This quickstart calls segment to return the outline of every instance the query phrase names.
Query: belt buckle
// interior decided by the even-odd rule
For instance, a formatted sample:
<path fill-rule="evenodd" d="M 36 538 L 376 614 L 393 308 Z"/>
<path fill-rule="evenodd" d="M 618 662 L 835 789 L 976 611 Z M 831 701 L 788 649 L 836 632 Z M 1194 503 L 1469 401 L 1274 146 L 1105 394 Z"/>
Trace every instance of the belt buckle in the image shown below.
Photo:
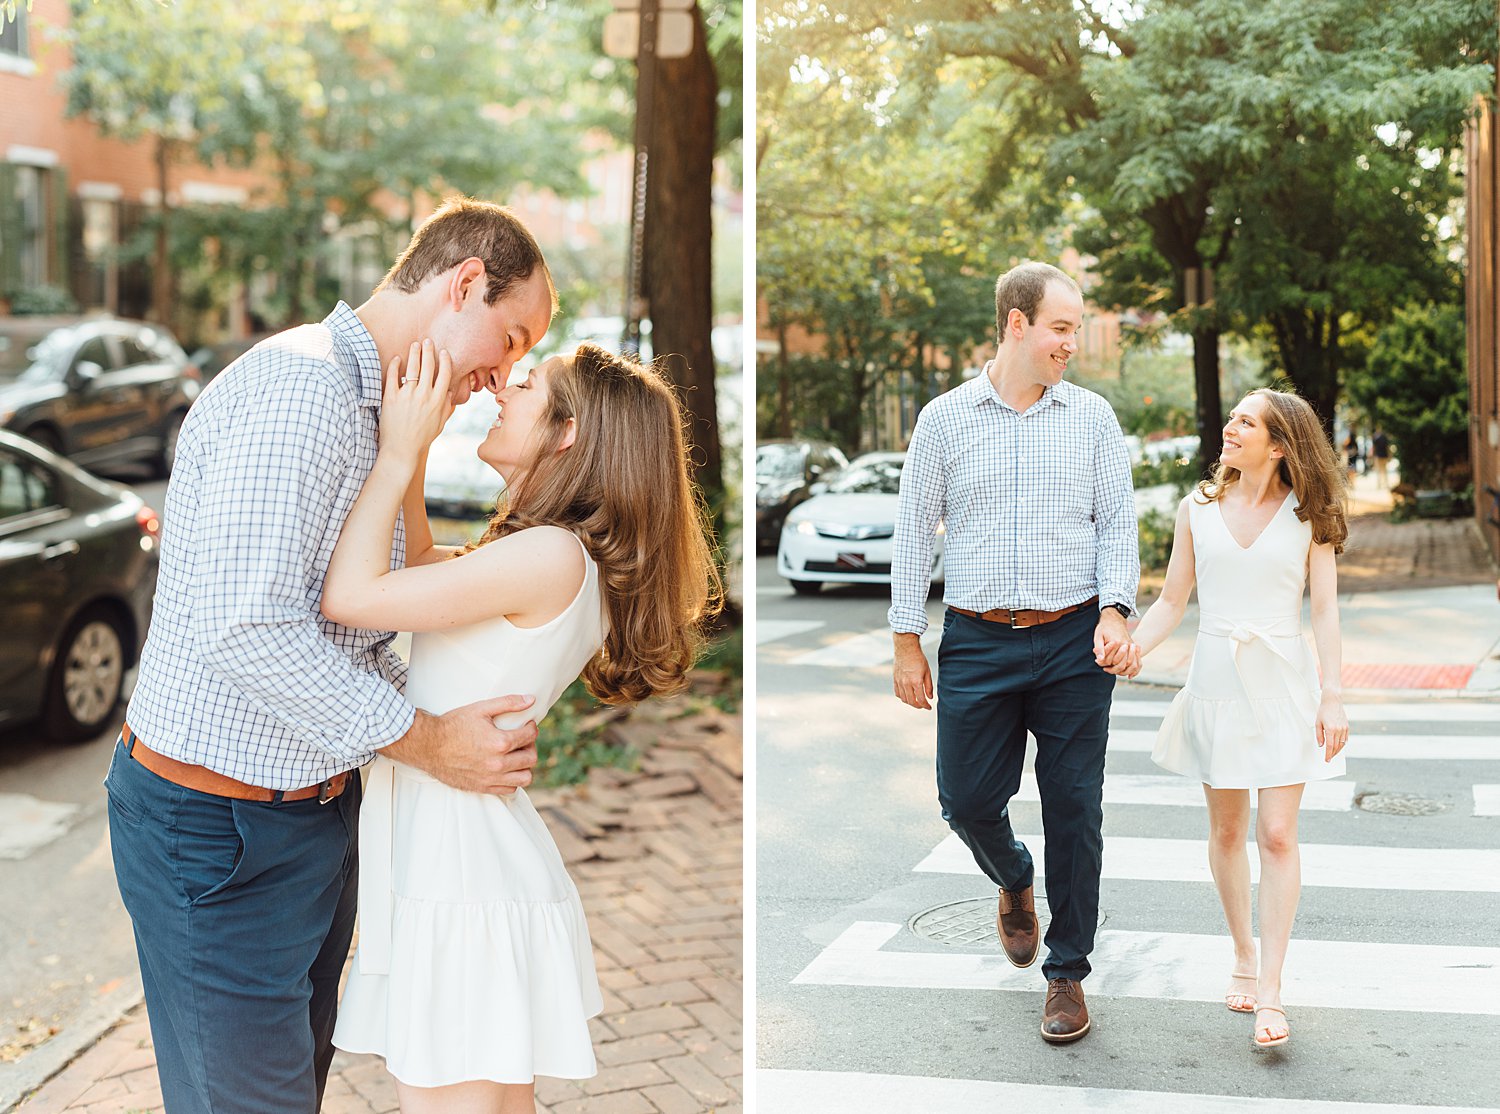
<path fill-rule="evenodd" d="M 1016 609 L 1007 609 L 1007 624 L 1010 629 L 1025 629 L 1017 621 L 1017 617 L 1018 613 Z"/>
<path fill-rule="evenodd" d="M 317 798 L 317 803 L 321 805 L 329 803 L 336 795 L 334 788 L 334 782 L 337 778 L 329 778 L 320 783 Z"/>

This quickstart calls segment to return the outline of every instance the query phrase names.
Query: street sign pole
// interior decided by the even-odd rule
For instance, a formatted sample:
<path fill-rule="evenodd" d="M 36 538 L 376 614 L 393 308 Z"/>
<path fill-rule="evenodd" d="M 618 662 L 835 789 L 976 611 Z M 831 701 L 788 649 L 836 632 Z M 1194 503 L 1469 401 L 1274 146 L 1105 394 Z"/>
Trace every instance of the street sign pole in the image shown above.
<path fill-rule="evenodd" d="M 658 0 L 640 0 L 637 48 L 638 76 L 634 147 L 633 181 L 628 250 L 626 262 L 627 272 L 622 351 L 634 355 L 641 351 L 641 335 L 644 240 L 650 152 L 656 79 Z"/>

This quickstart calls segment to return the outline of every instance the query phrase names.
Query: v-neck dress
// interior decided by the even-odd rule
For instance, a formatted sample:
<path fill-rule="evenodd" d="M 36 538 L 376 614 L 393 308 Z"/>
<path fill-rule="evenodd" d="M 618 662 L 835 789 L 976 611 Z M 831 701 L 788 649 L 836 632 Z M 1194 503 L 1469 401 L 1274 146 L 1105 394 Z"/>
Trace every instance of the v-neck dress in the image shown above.
<path fill-rule="evenodd" d="M 339 1011 L 332 1043 L 348 1052 L 381 1054 L 392 1076 L 412 1086 L 430 1087 L 475 1080 L 528 1084 L 538 1075 L 586 1079 L 597 1072 L 587 1020 L 603 1009 L 589 935 L 578 891 L 548 830 L 523 789 L 508 798 L 459 791 L 411 767 L 377 756 L 369 776 L 360 814 L 359 941 Z M 534 706 L 496 719 L 506 729 L 542 717 L 603 644 L 608 629 L 597 567 L 585 553 L 585 581 L 567 610 L 541 626 L 521 629 L 503 617 L 456 628 L 413 635 L 407 697 L 433 714 L 509 692 L 533 693 Z"/>
<path fill-rule="evenodd" d="M 1264 788 L 1339 777 L 1346 772 L 1342 753 L 1328 763 L 1316 740 L 1315 719 L 1320 693 L 1316 661 L 1300 625 L 1312 537 L 1310 524 L 1297 519 L 1294 496 L 1290 493 L 1259 536 L 1244 547 L 1230 533 L 1218 501 L 1204 502 L 1196 494 L 1188 501 L 1200 615 L 1197 639 L 1185 686 L 1175 697 L 1161 725 L 1152 756 L 1157 765 L 1217 788 Z"/>

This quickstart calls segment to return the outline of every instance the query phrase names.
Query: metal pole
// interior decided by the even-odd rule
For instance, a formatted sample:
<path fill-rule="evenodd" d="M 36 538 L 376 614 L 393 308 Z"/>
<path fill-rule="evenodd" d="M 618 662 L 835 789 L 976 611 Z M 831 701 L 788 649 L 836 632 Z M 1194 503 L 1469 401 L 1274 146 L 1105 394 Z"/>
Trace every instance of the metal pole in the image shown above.
<path fill-rule="evenodd" d="M 627 274 L 622 351 L 638 355 L 641 345 L 641 334 L 644 240 L 649 163 L 649 148 L 652 135 L 656 66 L 658 0 L 641 0 L 639 22 L 637 103 L 631 215 L 627 261 Z"/>

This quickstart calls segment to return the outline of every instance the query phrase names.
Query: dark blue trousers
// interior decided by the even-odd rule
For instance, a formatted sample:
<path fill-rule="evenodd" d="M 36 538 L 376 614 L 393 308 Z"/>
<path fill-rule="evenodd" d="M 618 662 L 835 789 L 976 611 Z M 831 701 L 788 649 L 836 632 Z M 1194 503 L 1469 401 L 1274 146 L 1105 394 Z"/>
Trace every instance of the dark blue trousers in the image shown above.
<path fill-rule="evenodd" d="M 978 865 L 997 886 L 1016 891 L 1032 884 L 1035 870 L 1029 850 L 1014 836 L 1007 805 L 1019 789 L 1029 730 L 1038 740 L 1035 770 L 1040 792 L 1045 850 L 1046 897 L 1050 914 L 1043 971 L 1047 978 L 1084 979 L 1097 928 L 1102 852 L 1102 791 L 1110 701 L 1115 679 L 1096 664 L 1091 646 L 1098 613 L 1091 607 L 1044 625 L 1019 629 L 947 611 L 938 657 L 937 690 L 937 784 L 944 818 L 970 849 Z"/>
<path fill-rule="evenodd" d="M 341 971 L 349 949 L 356 913 L 358 778 L 326 806 L 310 800 L 272 805 L 227 799 L 179 787 L 144 768 L 118 743 L 106 781 L 110 835 L 118 885 L 133 923 L 166 1114 L 313 1114 L 318 1110 L 333 1053 L 331 1042 Z"/>

